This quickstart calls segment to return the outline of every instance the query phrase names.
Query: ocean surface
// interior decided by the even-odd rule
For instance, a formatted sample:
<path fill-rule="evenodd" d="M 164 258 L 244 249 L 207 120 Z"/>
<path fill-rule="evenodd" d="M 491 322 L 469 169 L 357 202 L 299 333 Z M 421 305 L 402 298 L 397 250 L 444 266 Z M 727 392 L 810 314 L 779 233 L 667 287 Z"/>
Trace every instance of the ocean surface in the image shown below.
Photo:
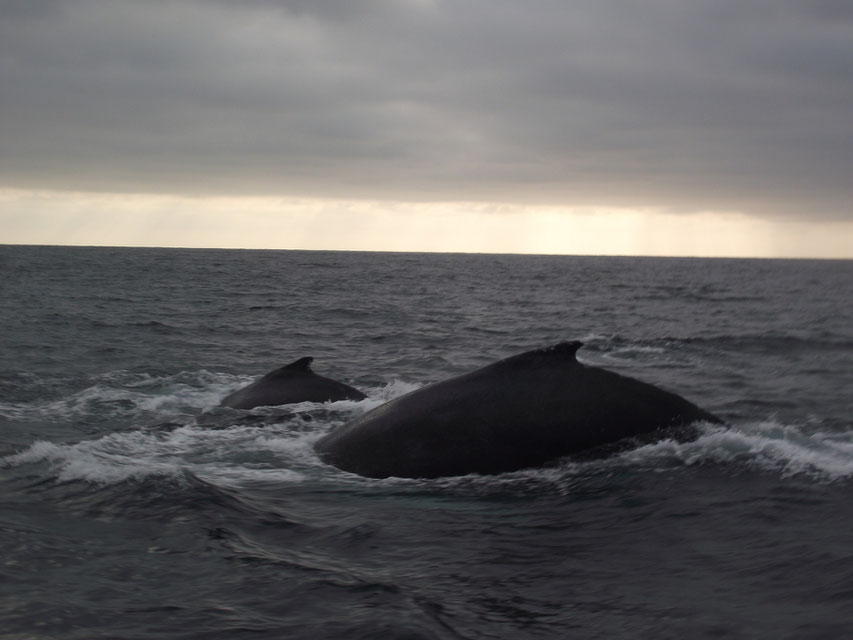
<path fill-rule="evenodd" d="M 0 639 L 254 639 L 849 638 L 853 633 L 853 261 L 687 259 L 0 246 Z M 726 426 L 705 426 L 697 441 L 648 443 L 604 460 L 563 460 L 545 469 L 433 480 L 365 479 L 319 462 L 310 445 L 325 433 L 391 398 L 518 353 L 574 338 L 585 342 L 578 359 L 670 389 L 724 418 Z M 271 370 L 304 356 L 314 356 L 314 371 L 360 388 L 368 400 L 239 410 L 216 408 L 221 397 Z"/>

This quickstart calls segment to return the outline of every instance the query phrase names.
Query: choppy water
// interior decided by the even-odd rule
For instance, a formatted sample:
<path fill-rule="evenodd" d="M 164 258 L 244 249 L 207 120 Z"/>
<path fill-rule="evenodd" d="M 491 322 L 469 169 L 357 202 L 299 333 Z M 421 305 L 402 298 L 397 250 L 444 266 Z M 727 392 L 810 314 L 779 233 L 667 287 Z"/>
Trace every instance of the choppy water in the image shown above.
<path fill-rule="evenodd" d="M 0 378 L 0 638 L 841 638 L 850 634 L 853 612 L 853 262 L 660 259 L 29 247 L 0 246 L 0 315 L 3 331 Z M 726 419 L 726 427 L 708 427 L 696 442 L 648 444 L 615 457 L 488 477 L 368 480 L 324 466 L 310 447 L 323 433 L 392 397 L 507 356 L 567 339 L 584 340 L 579 359 L 669 388 Z M 215 408 L 220 398 L 261 374 L 308 354 L 317 372 L 352 384 L 368 394 L 368 400 L 235 411 Z"/>

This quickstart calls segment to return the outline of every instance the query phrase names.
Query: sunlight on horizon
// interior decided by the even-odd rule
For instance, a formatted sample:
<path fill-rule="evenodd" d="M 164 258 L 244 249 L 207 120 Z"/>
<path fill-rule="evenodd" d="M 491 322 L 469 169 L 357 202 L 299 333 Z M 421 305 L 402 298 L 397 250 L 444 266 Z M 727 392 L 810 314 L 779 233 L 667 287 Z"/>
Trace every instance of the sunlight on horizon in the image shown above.
<path fill-rule="evenodd" d="M 786 257 L 853 258 L 853 223 L 809 223 L 801 221 L 775 221 L 726 212 L 670 213 L 649 209 L 602 209 L 457 202 L 422 203 L 258 197 L 190 197 L 161 195 L 1 190 L 0 195 L 0 223 L 4 232 L 0 242 L 11 244 L 38 244 L 386 251 L 730 257 Z"/>

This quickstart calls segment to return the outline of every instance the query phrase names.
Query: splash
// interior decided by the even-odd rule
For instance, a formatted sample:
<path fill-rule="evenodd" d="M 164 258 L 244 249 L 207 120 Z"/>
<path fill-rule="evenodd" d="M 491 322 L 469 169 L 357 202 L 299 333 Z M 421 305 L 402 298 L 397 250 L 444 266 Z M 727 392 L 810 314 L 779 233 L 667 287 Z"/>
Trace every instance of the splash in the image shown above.
<path fill-rule="evenodd" d="M 853 431 L 840 432 L 810 431 L 803 427 L 765 421 L 733 426 L 706 425 L 697 439 L 691 442 L 679 442 L 669 439 L 633 448 L 607 458 L 579 460 L 568 457 L 554 465 L 491 476 L 471 475 L 426 480 L 397 478 L 374 480 L 340 472 L 338 480 L 343 483 L 367 486 L 378 482 L 403 491 L 435 490 L 457 494 L 486 495 L 510 493 L 531 494 L 547 493 L 570 494 L 588 492 L 600 486 L 608 486 L 612 477 L 630 473 L 666 473 L 712 464 L 732 473 L 747 471 L 772 474 L 784 478 L 803 478 L 820 484 L 846 481 L 853 478 Z"/>
<path fill-rule="evenodd" d="M 430 484 L 435 487 L 456 488 L 484 485 L 494 489 L 546 484 L 570 487 L 578 480 L 625 470 L 661 472 L 704 465 L 719 465 L 736 470 L 768 472 L 784 477 L 804 477 L 816 482 L 826 483 L 853 479 L 853 432 L 808 432 L 799 427 L 770 421 L 731 427 L 707 426 L 698 439 L 686 443 L 667 440 L 641 446 L 606 459 L 585 461 L 566 460 L 555 466 L 493 476 L 469 476 L 428 481 L 395 479 L 380 481 L 365 479 L 331 469 L 320 463 L 312 449 L 313 441 L 368 407 L 338 407 L 330 416 L 328 407 L 315 404 L 314 409 L 324 419 L 312 420 L 309 412 L 293 414 L 286 423 L 207 428 L 187 424 L 168 432 L 142 430 L 109 434 L 99 438 L 70 444 L 37 441 L 19 453 L 0 458 L 0 466 L 11 468 L 45 463 L 48 475 L 62 482 L 80 480 L 101 485 L 154 476 L 180 477 L 186 471 L 222 486 L 264 481 L 290 483 L 325 474 L 339 482 L 359 484 L 381 482 L 409 485 Z M 361 404 L 347 401 L 327 405 Z"/>
<path fill-rule="evenodd" d="M 24 403 L 0 402 L 0 418 L 19 421 L 44 421 L 56 423 L 85 419 L 146 420 L 167 419 L 179 414 L 210 410 L 216 407 L 223 397 L 254 380 L 252 376 L 238 376 L 201 370 L 181 372 L 175 375 L 161 376 L 123 371 L 116 371 L 96 376 L 90 386 L 55 400 L 44 400 Z M 342 401 L 324 404 L 339 410 L 365 411 L 416 389 L 423 385 L 394 379 L 388 385 L 365 389 L 369 397 L 363 401 Z M 316 402 L 287 405 L 289 410 L 298 411 L 317 407 Z M 261 406 L 257 411 L 261 413 L 269 408 Z"/>
<path fill-rule="evenodd" d="M 218 408 L 197 418 L 185 415 L 162 429 L 139 427 L 141 417 L 174 418 L 177 410 L 211 409 L 228 390 L 246 382 L 234 376 L 204 372 L 187 372 L 164 377 L 118 372 L 101 376 L 94 385 L 59 400 L 17 406 L 0 404 L 0 412 L 23 414 L 23 418 L 92 420 L 107 413 L 107 419 L 124 416 L 132 420 L 131 428 L 74 443 L 59 443 L 40 440 L 19 452 L 0 459 L 1 467 L 40 466 L 47 476 L 60 481 L 84 481 L 102 485 L 155 476 L 181 477 L 186 471 L 222 486 L 267 481 L 285 483 L 320 477 L 336 483 L 373 483 L 378 481 L 352 477 L 320 463 L 311 444 L 328 431 L 388 401 L 420 388 L 421 384 L 395 380 L 384 386 L 366 389 L 367 400 L 296 404 L 283 407 L 260 407 L 249 412 Z M 554 466 L 488 477 L 472 476 L 430 481 L 384 480 L 406 486 L 412 482 L 437 487 L 520 487 L 549 485 L 568 492 L 581 480 L 624 470 L 663 472 L 709 464 L 772 473 L 784 477 L 804 477 L 817 482 L 836 482 L 853 478 L 853 431 L 831 431 L 767 421 L 722 427 L 707 425 L 697 439 L 687 443 L 668 440 L 640 446 L 607 459 L 588 461 L 567 459 Z"/>
<path fill-rule="evenodd" d="M 643 446 L 624 453 L 614 459 L 624 464 L 662 468 L 711 464 L 720 464 L 776 473 L 783 477 L 802 476 L 821 482 L 841 481 L 853 477 L 853 433 L 816 431 L 810 433 L 801 427 L 781 424 L 773 420 L 730 427 L 708 426 L 696 441 L 683 443 L 667 440 Z"/>
<path fill-rule="evenodd" d="M 0 458 L 0 466 L 11 467 L 40 464 L 47 464 L 47 474 L 60 482 L 85 481 L 94 484 L 105 485 L 157 476 L 181 478 L 186 470 L 205 480 L 220 485 L 231 485 L 255 481 L 300 482 L 304 475 L 292 467 L 299 459 L 310 457 L 310 434 L 279 435 L 278 454 L 271 454 L 268 442 L 271 437 L 262 427 L 235 427 L 228 429 L 204 429 L 192 426 L 184 426 L 167 433 L 143 431 L 110 434 L 96 439 L 67 444 L 38 441 L 19 453 Z"/>
<path fill-rule="evenodd" d="M 180 478 L 187 472 L 220 486 L 259 482 L 299 482 L 322 465 L 313 451 L 312 443 L 329 430 L 395 397 L 420 386 L 395 380 L 387 386 L 370 390 L 372 396 L 362 401 L 346 400 L 322 403 L 307 402 L 278 407 L 261 407 L 248 411 L 218 409 L 195 418 L 184 417 L 183 421 L 112 433 L 74 443 L 37 441 L 22 451 L 0 459 L 0 466 L 10 468 L 43 464 L 47 475 L 61 482 L 80 481 L 105 485 L 157 476 Z M 94 408 L 89 401 L 94 397 L 99 403 L 116 395 L 126 400 L 131 392 L 93 387 L 66 399 L 39 408 L 58 418 L 76 409 L 83 418 Z M 162 402 L 146 396 L 154 385 L 163 385 L 163 379 L 137 380 L 138 386 L 146 389 L 128 411 L 139 417 L 140 406 L 155 407 L 165 418 L 176 403 L 187 403 L 187 393 L 176 389 L 175 380 L 164 381 L 169 392 Z M 205 406 L 213 392 L 218 399 L 221 380 L 217 378 L 213 384 L 201 389 L 195 399 Z"/>
<path fill-rule="evenodd" d="M 99 419 L 106 418 L 119 419 L 138 418 L 142 415 L 150 419 L 206 409 L 216 405 L 222 397 L 232 390 L 246 383 L 249 378 L 209 372 L 203 370 L 166 376 L 153 376 L 149 374 L 117 371 L 96 376 L 90 386 L 55 400 L 46 400 L 24 403 L 0 403 L 0 417 L 11 420 L 27 421 L 32 420 L 58 422 L 85 419 L 96 414 Z"/>

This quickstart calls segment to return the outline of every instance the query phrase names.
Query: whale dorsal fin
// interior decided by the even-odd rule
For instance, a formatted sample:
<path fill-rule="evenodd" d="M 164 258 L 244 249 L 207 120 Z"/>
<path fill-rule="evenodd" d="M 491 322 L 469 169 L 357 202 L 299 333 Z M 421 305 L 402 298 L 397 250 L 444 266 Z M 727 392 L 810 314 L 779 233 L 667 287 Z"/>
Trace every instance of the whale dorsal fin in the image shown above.
<path fill-rule="evenodd" d="M 566 364 L 577 363 L 576 353 L 584 344 L 579 341 L 566 341 L 548 347 L 523 353 L 506 359 L 495 364 L 521 365 L 526 366 L 537 364 L 552 363 L 561 363 Z"/>
<path fill-rule="evenodd" d="M 576 360 L 577 351 L 583 346 L 582 342 L 575 340 L 573 341 L 565 341 L 549 347 L 540 350 L 539 353 L 544 356 L 557 356 L 561 359 L 570 360 Z"/>
<path fill-rule="evenodd" d="M 313 357 L 303 357 L 287 365 L 281 367 L 264 375 L 260 380 L 275 380 L 279 378 L 288 378 L 302 373 L 313 374 L 310 365 L 313 360 Z"/>
<path fill-rule="evenodd" d="M 304 357 L 297 360 L 292 363 L 282 367 L 282 370 L 293 371 L 311 371 L 310 366 L 313 361 L 313 357 Z"/>

